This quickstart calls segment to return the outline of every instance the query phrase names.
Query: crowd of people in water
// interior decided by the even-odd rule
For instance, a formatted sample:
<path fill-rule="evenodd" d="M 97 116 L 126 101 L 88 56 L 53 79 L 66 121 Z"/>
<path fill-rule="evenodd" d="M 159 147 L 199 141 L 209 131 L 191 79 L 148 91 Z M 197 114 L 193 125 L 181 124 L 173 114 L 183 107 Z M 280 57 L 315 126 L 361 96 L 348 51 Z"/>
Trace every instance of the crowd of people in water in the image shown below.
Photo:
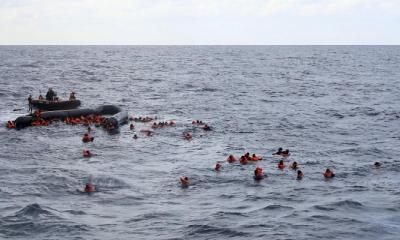
<path fill-rule="evenodd" d="M 260 156 L 258 156 L 255 154 L 250 155 L 249 151 L 240 157 L 239 164 L 244 165 L 252 161 L 260 161 L 264 159 Z M 280 155 L 285 159 L 280 159 L 277 165 L 277 168 L 282 171 L 286 168 L 284 160 L 290 155 L 288 148 L 284 152 L 282 148 L 279 148 L 277 152 L 271 155 Z M 296 179 L 301 181 L 304 177 L 304 173 L 299 169 L 299 165 L 297 161 L 293 161 L 293 162 L 289 164 L 288 168 L 296 172 Z M 257 166 L 254 171 L 254 177 L 253 175 L 254 180 L 258 181 L 263 179 L 268 176 L 264 172 L 264 171 L 261 167 Z M 327 168 L 322 174 L 325 179 L 331 179 L 335 177 L 335 175 L 331 169 Z M 188 176 L 180 176 L 180 182 L 182 187 L 187 187 L 191 184 Z M 237 158 L 233 155 L 229 155 L 226 160 L 230 164 L 237 162 Z M 213 169 L 217 172 L 222 171 L 223 165 L 218 161 Z M 378 168 L 383 165 L 379 162 L 375 162 L 374 167 Z"/>
<path fill-rule="evenodd" d="M 97 127 L 102 126 L 108 129 L 106 125 L 106 118 L 99 115 L 88 115 L 90 116 L 70 117 L 62 120 L 64 123 L 71 125 L 82 125 L 87 127 L 87 132 L 83 134 L 82 141 L 84 143 L 94 142 L 94 138 L 91 134 L 91 125 L 95 125 Z M 131 121 L 143 123 L 150 123 L 150 129 L 145 128 L 140 130 L 141 133 L 148 137 L 153 136 L 155 129 L 177 126 L 174 120 L 154 122 L 158 117 L 139 116 L 141 117 L 130 117 L 129 120 Z M 233 164 L 237 162 L 242 165 L 254 162 L 262 161 L 263 157 L 247 152 L 239 158 L 237 158 L 233 155 L 229 155 L 226 160 L 229 164 Z M 31 123 L 32 126 L 47 126 L 54 122 L 60 122 L 60 119 L 42 119 L 42 110 L 36 110 L 30 115 L 34 118 Z M 286 167 L 284 159 L 287 159 L 292 153 L 287 149 L 279 148 L 273 155 L 282 157 L 277 164 L 277 168 L 283 171 Z M 291 170 L 295 171 L 297 175 L 296 179 L 301 181 L 304 177 L 304 173 L 300 169 L 300 167 L 297 161 L 294 161 L 287 166 Z M 255 167 L 253 179 L 258 181 L 268 177 L 260 166 Z M 212 128 L 207 124 L 200 120 L 193 120 L 192 123 L 195 127 L 199 127 L 205 131 L 212 131 Z M 90 182 L 85 184 L 84 192 L 89 193 L 97 191 L 97 188 Z M 46 100 L 51 101 L 56 101 L 57 94 L 50 88 L 46 96 Z M 180 182 L 183 187 L 187 187 L 192 184 L 187 176 L 180 177 Z M 323 174 L 324 178 L 329 179 L 336 177 L 331 169 L 327 168 Z M 183 139 L 190 141 L 193 139 L 193 134 L 189 132 L 183 132 Z M 87 149 L 82 152 L 83 158 L 90 158 L 93 154 Z M 219 161 L 215 165 L 214 170 L 218 172 L 223 170 L 223 166 Z M 8 121 L 6 125 L 7 129 L 12 129 L 16 128 L 14 121 Z M 135 125 L 132 123 L 128 126 L 131 131 L 135 131 Z M 375 162 L 374 165 L 377 169 L 382 165 L 380 162 Z M 70 100 L 76 99 L 74 91 L 70 95 Z M 138 139 L 137 134 L 133 134 L 133 139 Z M 33 98 L 29 95 L 29 102 L 30 104 Z M 44 99 L 40 94 L 39 99 Z M 29 106 L 31 111 L 31 103 Z"/>

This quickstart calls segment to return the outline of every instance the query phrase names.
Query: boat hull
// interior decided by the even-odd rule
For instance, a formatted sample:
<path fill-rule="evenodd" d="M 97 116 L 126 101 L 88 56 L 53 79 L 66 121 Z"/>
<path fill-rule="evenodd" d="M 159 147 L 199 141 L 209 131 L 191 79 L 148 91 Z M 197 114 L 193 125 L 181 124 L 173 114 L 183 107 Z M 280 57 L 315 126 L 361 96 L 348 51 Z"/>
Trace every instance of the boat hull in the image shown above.
<path fill-rule="evenodd" d="M 74 109 L 80 106 L 81 103 L 80 100 L 57 101 L 37 100 L 32 100 L 32 106 L 38 109 L 46 111 L 63 110 L 70 109 Z"/>

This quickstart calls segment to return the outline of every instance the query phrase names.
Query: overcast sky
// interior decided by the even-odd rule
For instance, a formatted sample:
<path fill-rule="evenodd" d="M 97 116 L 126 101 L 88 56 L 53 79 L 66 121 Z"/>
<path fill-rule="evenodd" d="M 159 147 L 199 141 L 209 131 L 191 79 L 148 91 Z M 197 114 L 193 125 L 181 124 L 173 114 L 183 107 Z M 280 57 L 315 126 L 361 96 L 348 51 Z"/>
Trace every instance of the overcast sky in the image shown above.
<path fill-rule="evenodd" d="M 294 44 L 400 44 L 400 0 L 0 0 L 0 44 L 178 44 Z"/>

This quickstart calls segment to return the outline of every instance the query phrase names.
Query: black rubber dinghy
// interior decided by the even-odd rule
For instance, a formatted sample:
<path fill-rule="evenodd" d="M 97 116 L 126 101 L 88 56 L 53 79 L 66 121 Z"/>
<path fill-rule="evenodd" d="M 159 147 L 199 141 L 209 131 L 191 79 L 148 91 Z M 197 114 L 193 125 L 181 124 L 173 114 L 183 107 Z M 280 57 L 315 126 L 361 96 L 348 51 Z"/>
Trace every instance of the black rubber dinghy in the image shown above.
<path fill-rule="evenodd" d="M 69 109 L 73 109 L 78 108 L 81 104 L 80 100 L 75 100 L 57 101 L 37 100 L 32 100 L 31 102 L 32 106 L 38 109 L 46 111 L 63 110 Z"/>
<path fill-rule="evenodd" d="M 128 113 L 120 108 L 114 105 L 103 105 L 93 109 L 83 109 L 63 110 L 43 112 L 40 117 L 45 120 L 54 119 L 58 119 L 63 120 L 67 118 L 85 116 L 92 115 L 112 115 L 106 120 L 118 128 L 121 125 L 127 123 L 128 117 Z M 31 126 L 31 122 L 35 119 L 32 115 L 27 115 L 19 117 L 14 121 L 17 129 L 20 129 L 26 127 Z"/>

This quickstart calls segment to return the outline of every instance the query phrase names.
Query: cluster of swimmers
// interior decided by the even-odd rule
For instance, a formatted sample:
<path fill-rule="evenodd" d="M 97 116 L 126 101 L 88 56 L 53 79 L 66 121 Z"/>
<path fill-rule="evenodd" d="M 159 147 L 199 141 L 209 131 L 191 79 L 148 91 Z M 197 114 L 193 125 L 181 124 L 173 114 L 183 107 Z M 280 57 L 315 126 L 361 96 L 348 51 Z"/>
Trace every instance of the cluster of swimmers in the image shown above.
<path fill-rule="evenodd" d="M 168 121 L 164 122 L 154 122 L 152 126 L 153 129 L 166 127 L 169 126 L 175 126 L 176 124 L 175 122 L 171 120 L 172 121 L 166 122 Z"/>
<path fill-rule="evenodd" d="M 246 164 L 250 161 L 259 161 L 263 158 L 254 154 L 250 155 L 248 151 L 247 153 L 241 156 L 239 160 L 240 164 Z M 299 164 L 295 161 L 289 165 L 289 169 L 293 170 L 297 172 L 296 180 L 303 180 L 304 174 L 299 168 Z M 254 176 L 252 177 L 256 180 L 260 180 L 267 176 L 266 175 L 261 167 L 256 167 L 254 171 Z M 288 148 L 284 152 L 282 148 L 279 148 L 277 152 L 271 155 L 277 155 L 281 156 L 285 158 L 290 155 Z M 323 174 L 323 175 L 327 180 L 336 176 L 333 171 L 327 168 Z M 189 179 L 186 175 L 180 178 L 181 186 L 186 187 L 190 185 Z M 277 165 L 277 169 L 284 170 L 286 167 L 284 160 L 280 160 Z M 237 160 L 235 156 L 229 155 L 227 159 L 227 163 L 235 163 Z M 222 169 L 222 163 L 216 163 L 214 170 L 218 172 Z M 382 165 L 378 162 L 375 162 L 374 167 L 379 167 Z"/>
<path fill-rule="evenodd" d="M 280 147 L 277 152 L 272 155 L 277 155 L 285 157 L 291 156 L 290 155 L 289 149 L 283 150 L 284 149 Z"/>
<path fill-rule="evenodd" d="M 94 137 L 90 135 L 91 129 L 90 125 L 89 127 L 88 125 L 87 131 L 82 138 L 82 142 L 86 143 L 95 141 L 94 140 Z M 86 183 L 84 190 L 85 193 L 92 193 L 97 191 L 96 187 L 89 181 L 90 182 Z M 88 158 L 92 157 L 92 154 L 90 150 L 84 149 L 82 153 L 82 154 L 84 158 Z"/>
<path fill-rule="evenodd" d="M 156 118 L 149 117 L 147 116 L 143 117 L 139 116 L 141 117 L 130 117 L 129 120 L 137 122 L 147 123 L 152 121 Z"/>
<path fill-rule="evenodd" d="M 68 117 L 63 121 L 67 124 L 75 125 L 82 124 L 86 126 L 89 126 L 90 124 L 94 124 L 98 126 L 102 125 L 104 123 L 105 119 L 106 118 L 99 115 L 89 115 L 85 117 L 86 116 L 84 116 L 72 118 Z"/>
<path fill-rule="evenodd" d="M 201 127 L 202 129 L 206 131 L 210 131 L 212 130 L 211 127 L 202 121 L 200 120 L 193 120 L 192 123 L 193 125 L 197 125 Z"/>

